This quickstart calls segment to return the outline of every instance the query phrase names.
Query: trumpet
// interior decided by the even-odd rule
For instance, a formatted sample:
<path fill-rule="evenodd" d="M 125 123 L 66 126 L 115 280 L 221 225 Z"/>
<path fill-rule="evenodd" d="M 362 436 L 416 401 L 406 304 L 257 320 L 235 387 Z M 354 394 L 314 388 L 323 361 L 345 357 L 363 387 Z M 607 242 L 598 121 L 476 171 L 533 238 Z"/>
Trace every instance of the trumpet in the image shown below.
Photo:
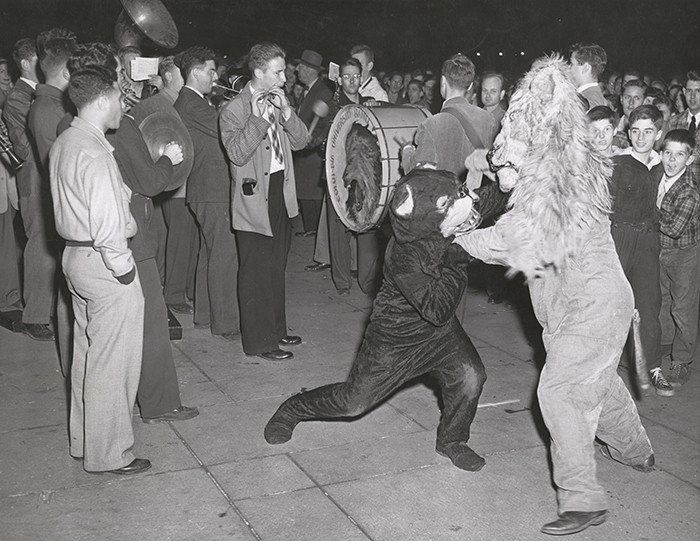
<path fill-rule="evenodd" d="M 17 156 L 13 150 L 13 146 L 7 135 L 0 129 L 0 153 L 6 153 L 9 161 L 9 165 L 16 171 L 20 169 L 24 165 L 24 161 Z"/>
<path fill-rule="evenodd" d="M 218 88 L 224 90 L 224 98 L 228 100 L 241 93 L 240 92 L 244 89 L 246 85 L 250 80 L 250 78 L 244 75 L 239 75 L 232 77 L 230 82 L 231 86 L 226 86 L 218 82 L 213 82 L 213 87 Z"/>

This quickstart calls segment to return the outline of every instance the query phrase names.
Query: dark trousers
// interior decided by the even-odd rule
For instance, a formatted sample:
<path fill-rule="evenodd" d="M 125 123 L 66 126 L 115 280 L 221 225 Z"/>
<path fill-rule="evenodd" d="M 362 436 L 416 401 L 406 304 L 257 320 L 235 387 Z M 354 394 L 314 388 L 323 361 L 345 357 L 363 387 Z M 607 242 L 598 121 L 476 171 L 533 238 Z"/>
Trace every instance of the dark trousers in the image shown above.
<path fill-rule="evenodd" d="M 635 306 L 640 316 L 640 334 L 642 346 L 649 370 L 661 366 L 661 328 L 659 320 L 661 304 L 660 273 L 660 244 L 658 228 L 633 226 L 612 221 L 611 233 L 624 272 L 633 290 Z"/>
<path fill-rule="evenodd" d="M 20 198 L 20 208 L 27 240 L 24 252 L 24 300 L 23 323 L 32 324 L 48 324 L 53 314 L 55 304 L 56 284 L 56 274 L 61 243 L 56 242 L 56 234 L 54 230 L 53 213 L 51 209 L 50 195 L 34 195 Z"/>
<path fill-rule="evenodd" d="M 338 216 L 332 204 L 329 199 L 327 203 L 329 239 L 331 262 L 331 276 L 337 290 L 350 288 L 353 280 L 351 270 L 352 259 L 351 246 L 353 233 L 347 229 Z M 362 291 L 369 294 L 376 292 L 381 283 L 382 275 L 382 254 L 386 244 L 379 230 L 373 230 L 368 232 L 357 234 L 357 258 L 358 282 Z"/>
<path fill-rule="evenodd" d="M 377 340 L 366 335 L 346 382 L 327 385 L 292 396 L 280 406 L 279 413 L 291 417 L 296 421 L 349 417 L 358 416 L 382 400 L 411 379 L 427 374 L 435 378 L 441 389 L 443 409 L 437 432 L 437 448 L 441 449 L 452 443 L 467 442 L 470 436 L 470 427 L 476 413 L 478 402 L 486 376 L 479 354 L 454 317 L 447 325 L 442 339 L 428 340 L 406 351 L 395 349 L 388 351 L 375 351 Z"/>
<path fill-rule="evenodd" d="M 181 406 L 180 396 L 176 371 L 169 339 L 168 319 L 156 259 L 152 258 L 136 263 L 144 299 L 143 353 L 137 397 L 142 417 L 147 418 L 156 417 Z"/>
<path fill-rule="evenodd" d="M 14 226 L 14 219 L 17 213 L 12 207 L 8 207 L 7 211 L 0 215 L 0 311 L 15 309 L 11 307 L 21 299 L 19 269 L 19 255 Z"/>
<path fill-rule="evenodd" d="M 301 213 L 304 231 L 316 231 L 319 223 L 319 220 L 323 199 L 300 199 L 298 200 Z"/>
<path fill-rule="evenodd" d="M 165 278 L 164 296 L 166 304 L 180 304 L 185 303 L 187 299 L 194 299 L 194 280 L 197 261 L 197 254 L 199 243 L 197 226 L 194 217 L 185 203 L 185 199 L 170 197 L 162 203 L 163 214 L 167 227 Z"/>
<path fill-rule="evenodd" d="M 284 177 L 282 171 L 271 175 L 268 199 L 268 210 L 273 237 L 269 237 L 261 234 L 236 230 L 239 252 L 238 296 L 241 314 L 241 328 L 243 348 L 246 354 L 252 355 L 278 349 L 279 340 L 287 335 L 286 312 L 285 273 L 289 249 L 291 244 L 291 225 L 283 198 L 283 189 Z"/>
<path fill-rule="evenodd" d="M 237 279 L 236 270 L 238 263 L 235 236 L 231 228 L 229 202 L 203 202 L 190 204 L 200 229 L 202 243 L 200 247 L 196 272 L 195 311 L 195 322 L 199 324 L 211 323 L 211 334 L 223 334 L 239 331 L 239 313 L 236 301 Z"/>

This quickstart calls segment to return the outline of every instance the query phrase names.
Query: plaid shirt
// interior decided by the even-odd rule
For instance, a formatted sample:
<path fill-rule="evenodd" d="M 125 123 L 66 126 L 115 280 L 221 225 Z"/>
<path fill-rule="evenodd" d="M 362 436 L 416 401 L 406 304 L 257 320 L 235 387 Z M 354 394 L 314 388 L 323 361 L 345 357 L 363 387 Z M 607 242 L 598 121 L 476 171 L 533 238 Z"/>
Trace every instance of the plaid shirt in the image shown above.
<path fill-rule="evenodd" d="M 675 182 L 663 198 L 660 209 L 660 243 L 663 248 L 684 248 L 695 245 L 700 239 L 700 190 L 691 169 L 687 168 L 685 172 Z"/>
<path fill-rule="evenodd" d="M 688 167 L 691 171 L 696 182 L 700 182 L 700 125 L 696 130 L 694 138 L 695 139 L 694 154 L 697 158 Z M 669 122 L 669 130 L 678 129 L 688 129 L 690 121 L 690 115 L 689 111 L 687 111 L 673 116 Z"/>

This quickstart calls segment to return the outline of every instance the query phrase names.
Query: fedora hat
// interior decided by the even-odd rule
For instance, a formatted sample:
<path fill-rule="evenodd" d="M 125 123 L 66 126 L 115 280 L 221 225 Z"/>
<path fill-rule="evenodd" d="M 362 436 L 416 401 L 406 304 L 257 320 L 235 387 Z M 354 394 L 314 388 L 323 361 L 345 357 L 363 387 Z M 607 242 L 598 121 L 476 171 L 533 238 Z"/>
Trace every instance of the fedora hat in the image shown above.
<path fill-rule="evenodd" d="M 312 50 L 304 50 L 301 57 L 298 61 L 301 63 L 318 71 L 322 71 L 323 69 L 322 65 L 323 57 L 318 53 Z"/>

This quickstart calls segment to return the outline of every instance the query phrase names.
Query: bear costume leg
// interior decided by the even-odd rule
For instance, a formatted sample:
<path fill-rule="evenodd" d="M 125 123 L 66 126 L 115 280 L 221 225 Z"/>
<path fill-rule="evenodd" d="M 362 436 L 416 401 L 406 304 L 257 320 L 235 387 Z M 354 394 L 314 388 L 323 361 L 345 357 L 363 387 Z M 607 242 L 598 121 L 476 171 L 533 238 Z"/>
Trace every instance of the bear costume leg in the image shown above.
<path fill-rule="evenodd" d="M 479 471 L 486 461 L 468 447 L 470 427 L 476 413 L 479 397 L 486 378 L 484 367 L 476 350 L 457 322 L 453 320 L 446 328 L 449 338 L 428 346 L 415 348 L 392 359 L 391 355 L 379 354 L 373 356 L 364 342 L 346 382 L 327 385 L 292 396 L 282 404 L 268 422 L 264 431 L 265 440 L 271 444 L 281 444 L 290 440 L 294 429 L 299 422 L 315 419 L 328 419 L 358 416 L 389 395 L 409 380 L 427 373 L 437 378 L 441 388 L 444 407 L 438 431 L 436 451 L 450 459 L 456 467 L 469 471 Z"/>

